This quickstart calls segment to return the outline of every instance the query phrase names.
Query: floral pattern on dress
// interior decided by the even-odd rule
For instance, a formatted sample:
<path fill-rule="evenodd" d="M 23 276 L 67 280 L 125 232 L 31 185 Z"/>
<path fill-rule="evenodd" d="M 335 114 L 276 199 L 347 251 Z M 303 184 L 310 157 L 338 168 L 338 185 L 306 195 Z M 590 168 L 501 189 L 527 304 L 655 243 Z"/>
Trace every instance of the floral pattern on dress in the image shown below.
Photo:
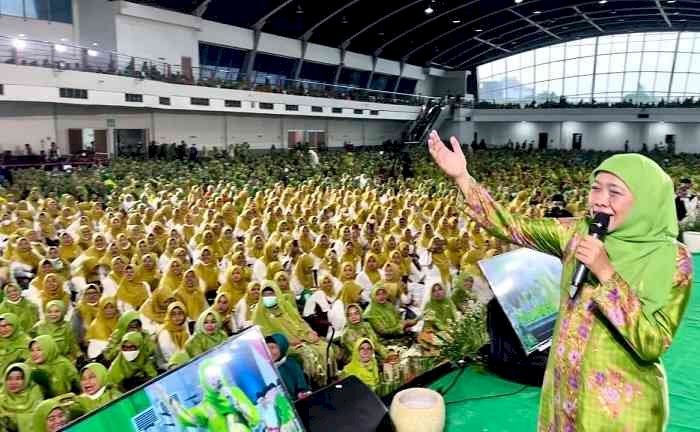
<path fill-rule="evenodd" d="M 608 415 L 613 418 L 618 418 L 624 409 L 632 405 L 635 399 L 641 395 L 640 387 L 636 383 L 629 381 L 625 381 L 623 373 L 611 368 L 604 371 L 595 371 L 589 376 L 588 381 L 589 386 L 595 393 L 600 404 Z"/>

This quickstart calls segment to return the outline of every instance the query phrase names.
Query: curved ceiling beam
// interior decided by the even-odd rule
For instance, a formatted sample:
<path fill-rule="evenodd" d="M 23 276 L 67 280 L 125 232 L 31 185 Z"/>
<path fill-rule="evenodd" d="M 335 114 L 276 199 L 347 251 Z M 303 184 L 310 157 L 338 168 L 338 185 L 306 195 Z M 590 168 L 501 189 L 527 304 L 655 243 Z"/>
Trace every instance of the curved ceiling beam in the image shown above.
<path fill-rule="evenodd" d="M 446 53 L 453 50 L 474 38 L 470 38 L 466 40 L 442 51 L 432 57 L 430 61 L 434 61 Z M 652 16 L 657 15 L 657 12 L 640 15 L 616 15 L 612 17 L 608 16 L 604 17 L 596 17 L 597 20 L 610 19 L 618 19 L 623 17 L 644 16 Z M 639 8 L 630 8 L 616 9 L 616 12 L 627 11 L 638 11 L 641 9 L 648 9 L 653 11 L 657 11 L 653 5 L 649 7 Z M 509 26 L 517 20 L 511 20 L 506 23 L 490 29 L 486 30 L 486 33 L 494 32 L 501 28 Z M 581 16 L 578 14 L 569 14 L 571 15 L 558 16 L 557 20 L 567 19 Z M 549 10 L 547 12 L 549 13 L 557 11 L 570 9 L 573 6 L 567 6 Z M 562 24 L 551 27 L 551 28 L 555 28 L 563 26 L 572 25 L 579 23 L 579 20 L 577 22 Z M 443 61 L 443 63 L 448 64 L 453 60 L 463 54 L 461 53 L 447 60 Z M 518 29 L 498 35 L 502 38 L 512 33 L 519 31 Z M 584 2 L 583 4 L 593 4 L 597 2 Z M 482 33 L 478 36 L 484 38 L 484 33 Z M 578 5 L 573 7 L 577 9 Z"/>
<path fill-rule="evenodd" d="M 371 28 L 394 15 L 399 13 L 406 9 L 411 7 L 416 4 L 424 2 L 424 0 L 416 0 L 403 6 L 384 16 L 376 20 L 360 30 L 341 43 L 340 48 L 347 49 L 353 40 L 357 37 Z"/>
<path fill-rule="evenodd" d="M 436 20 L 457 10 L 462 9 L 471 5 L 478 2 L 480 0 L 472 0 L 460 6 L 458 6 L 447 11 L 437 15 L 427 20 L 422 22 L 388 41 L 378 47 L 374 52 L 375 56 L 378 55 L 389 45 L 408 34 Z"/>
<path fill-rule="evenodd" d="M 341 7 L 325 17 L 322 20 L 315 24 L 300 37 L 301 40 L 308 41 L 312 35 L 313 31 L 338 14 L 344 10 L 350 7 L 361 0 L 352 0 Z"/>
<path fill-rule="evenodd" d="M 489 51 L 493 51 L 493 49 L 489 49 L 467 59 L 463 62 L 454 66 L 457 69 L 465 66 L 477 59 L 484 56 Z M 523 52 L 541 47 L 546 45 L 536 46 L 550 38 L 538 38 L 531 41 L 525 46 L 529 48 L 519 52 Z M 658 14 L 648 15 L 646 16 L 656 16 L 657 20 L 640 20 L 635 22 L 635 24 L 643 23 L 647 22 L 652 23 L 659 23 Z M 646 27 L 642 25 L 637 32 L 654 31 L 658 31 L 658 29 L 651 26 Z M 611 35 L 630 34 L 629 30 L 620 30 L 622 31 L 607 32 L 605 36 Z M 493 61 L 509 56 L 500 56 L 500 55 L 488 60 Z M 569 42 L 577 39 L 575 38 L 570 38 L 561 43 Z M 700 22 L 696 27 L 695 31 L 700 30 Z"/>
<path fill-rule="evenodd" d="M 285 0 L 277 7 L 272 10 L 259 19 L 252 27 L 255 30 L 260 31 L 267 21 L 272 16 L 295 0 Z"/>

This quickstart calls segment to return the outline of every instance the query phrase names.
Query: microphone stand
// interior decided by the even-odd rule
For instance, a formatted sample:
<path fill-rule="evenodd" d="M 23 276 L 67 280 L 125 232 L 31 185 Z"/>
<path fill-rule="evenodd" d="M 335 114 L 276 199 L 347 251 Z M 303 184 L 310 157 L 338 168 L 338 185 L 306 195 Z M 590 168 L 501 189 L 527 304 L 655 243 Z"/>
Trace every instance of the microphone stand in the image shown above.
<path fill-rule="evenodd" d="M 326 384 L 327 386 L 330 382 L 331 378 L 330 374 L 331 368 L 331 361 L 330 354 L 331 346 L 333 342 L 335 333 L 335 329 L 333 325 L 330 325 L 331 332 L 331 336 L 326 349 L 326 369 L 327 375 L 326 380 Z"/>

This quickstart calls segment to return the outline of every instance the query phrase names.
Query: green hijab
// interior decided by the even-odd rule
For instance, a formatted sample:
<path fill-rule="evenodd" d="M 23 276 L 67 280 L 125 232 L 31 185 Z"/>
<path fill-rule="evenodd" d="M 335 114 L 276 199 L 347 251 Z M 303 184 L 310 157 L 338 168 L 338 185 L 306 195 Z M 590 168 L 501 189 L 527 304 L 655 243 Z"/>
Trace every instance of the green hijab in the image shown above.
<path fill-rule="evenodd" d="M 370 303 L 364 313 L 364 317 L 372 326 L 376 331 L 385 336 L 403 334 L 403 329 L 399 312 L 393 303 L 390 302 L 387 295 L 387 301 L 382 304 L 378 303 L 376 299 L 377 291 L 386 289 L 381 282 L 374 286 L 371 295 Z"/>
<path fill-rule="evenodd" d="M 33 339 L 29 344 L 30 348 L 33 343 L 37 343 L 44 356 L 44 361 L 40 364 L 35 363 L 29 358 L 27 362 L 33 369 L 33 377 L 38 384 L 46 386 L 45 393 L 50 397 L 57 396 L 69 392 L 72 388 L 79 386 L 79 378 L 78 373 L 74 365 L 65 357 L 60 354 L 58 346 L 51 336 L 47 335 L 40 335 Z"/>
<path fill-rule="evenodd" d="M 92 396 L 82 393 L 78 397 L 78 403 L 88 411 L 92 411 L 119 397 L 122 394 L 117 390 L 112 388 L 108 380 L 108 371 L 106 367 L 99 363 L 89 363 L 88 365 L 84 366 L 80 372 L 81 376 L 87 370 L 89 370 L 95 374 L 100 389 Z"/>
<path fill-rule="evenodd" d="M 47 316 L 32 328 L 31 334 L 36 336 L 41 335 L 50 335 L 58 347 L 60 355 L 70 356 L 76 354 L 79 350 L 78 343 L 70 323 L 65 321 L 66 307 L 65 303 L 61 300 L 52 300 L 47 303 L 45 307 L 45 311 L 54 306 L 58 307 L 61 311 L 61 318 L 56 322 L 50 322 Z"/>
<path fill-rule="evenodd" d="M 374 345 L 370 339 L 366 338 L 360 338 L 355 343 L 352 352 L 352 359 L 348 365 L 343 369 L 342 374 L 345 377 L 353 375 L 360 379 L 364 383 L 375 392 L 380 383 L 379 370 L 376 358 L 373 356 L 368 363 L 362 363 L 360 355 L 360 347 L 364 342 L 369 343 L 374 350 Z"/>
<path fill-rule="evenodd" d="M 31 380 L 31 368 L 26 363 L 15 363 L 8 366 L 5 370 L 2 389 L 0 392 L 0 412 L 13 415 L 16 423 L 20 432 L 29 432 L 33 430 L 32 425 L 32 418 L 34 409 L 43 401 L 43 395 L 39 386 Z M 24 387 L 17 393 L 10 393 L 4 384 L 6 382 L 9 375 L 13 370 L 20 370 L 24 375 Z"/>
<path fill-rule="evenodd" d="M 266 336 L 276 333 L 282 333 L 289 339 L 297 339 L 306 340 L 311 329 L 305 321 L 295 311 L 294 306 L 291 305 L 276 283 L 269 280 L 263 281 L 258 303 L 254 311 L 252 320 L 255 325 L 259 325 Z M 265 306 L 263 299 L 263 290 L 273 289 L 277 300 L 277 305 L 272 307 Z"/>
<path fill-rule="evenodd" d="M 140 332 L 127 332 L 122 338 L 120 345 L 120 352 L 112 363 L 107 373 L 107 381 L 115 385 L 120 386 L 124 380 L 137 376 L 150 379 L 156 376 L 157 372 L 148 355 L 143 349 L 144 345 L 144 338 Z M 135 346 L 140 351 L 137 357 L 132 361 L 128 361 L 121 353 L 121 343 L 129 342 Z"/>
<path fill-rule="evenodd" d="M 433 288 L 435 285 L 439 285 L 445 289 L 443 283 L 438 279 L 426 282 L 425 287 L 425 298 L 423 312 L 425 321 L 430 323 L 436 330 L 445 330 L 448 325 L 448 321 L 457 321 L 457 310 L 449 295 L 446 295 L 444 299 L 440 300 L 434 299 L 432 293 Z"/>
<path fill-rule="evenodd" d="M 107 346 L 103 353 L 106 359 L 110 361 L 117 357 L 121 348 L 122 339 L 127 332 L 129 324 L 136 320 L 141 320 L 140 315 L 138 311 L 130 310 L 121 315 L 116 328 L 111 335 Z M 151 339 L 146 331 L 142 329 L 140 333 L 143 338 L 143 346 L 141 349 L 149 356 L 155 352 L 155 342 Z"/>
<path fill-rule="evenodd" d="M 676 267 L 678 225 L 675 207 L 673 182 L 660 166 L 647 157 L 637 154 L 619 154 L 607 159 L 592 172 L 591 184 L 599 172 L 607 172 L 615 175 L 625 183 L 634 196 L 634 204 L 622 225 L 606 236 L 604 242 L 605 248 L 615 269 L 637 294 L 641 300 L 643 313 L 648 317 L 664 306 L 669 298 Z"/>
<path fill-rule="evenodd" d="M 45 400 L 39 404 L 34 412 L 33 419 L 33 432 L 47 432 L 47 419 L 51 412 L 58 408 L 60 408 L 64 413 L 67 423 L 83 414 L 83 410 L 76 404 L 74 394 L 69 393 L 60 396 Z"/>
<path fill-rule="evenodd" d="M 0 315 L 0 321 L 4 320 L 13 326 L 14 330 L 12 334 L 5 338 L 0 338 L 0 366 L 4 372 L 8 365 L 25 360 L 29 358 L 29 352 L 28 347 L 30 338 L 22 329 L 20 325 L 20 319 L 14 313 L 4 313 Z"/>
<path fill-rule="evenodd" d="M 362 307 L 358 304 L 350 304 L 345 307 L 346 325 L 340 340 L 348 353 L 352 353 L 356 341 L 361 338 L 368 338 L 372 342 L 376 352 L 379 354 L 380 358 L 384 358 L 389 354 L 387 350 L 380 341 L 376 333 L 370 324 L 362 319 Z M 348 317 L 351 308 L 356 308 L 360 313 L 361 319 L 359 323 L 353 324 Z"/>
<path fill-rule="evenodd" d="M 17 285 L 9 283 L 2 289 L 5 296 L 3 300 L 0 304 L 0 313 L 14 313 L 19 319 L 22 329 L 27 333 L 39 320 L 39 310 L 37 306 L 23 296 L 15 303 L 11 302 L 7 296 L 7 290 L 11 287 L 17 287 Z"/>
<path fill-rule="evenodd" d="M 194 334 L 188 339 L 185 345 L 185 350 L 190 357 L 193 358 L 200 354 L 201 354 L 218 345 L 228 338 L 228 337 L 222 328 L 222 320 L 220 315 L 215 310 L 209 308 L 201 313 L 196 322 Z M 217 324 L 217 329 L 211 334 L 206 333 L 204 329 L 204 322 L 209 314 L 212 314 Z"/>

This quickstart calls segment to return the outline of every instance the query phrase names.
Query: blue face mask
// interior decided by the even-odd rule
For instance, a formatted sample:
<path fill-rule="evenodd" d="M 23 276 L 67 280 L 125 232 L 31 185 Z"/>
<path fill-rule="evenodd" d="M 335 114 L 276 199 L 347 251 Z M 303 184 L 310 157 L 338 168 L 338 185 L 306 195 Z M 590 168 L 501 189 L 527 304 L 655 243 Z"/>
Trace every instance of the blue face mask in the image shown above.
<path fill-rule="evenodd" d="M 267 308 L 271 308 L 277 305 L 278 303 L 276 295 L 271 297 L 263 297 L 262 299 L 263 303 Z"/>

